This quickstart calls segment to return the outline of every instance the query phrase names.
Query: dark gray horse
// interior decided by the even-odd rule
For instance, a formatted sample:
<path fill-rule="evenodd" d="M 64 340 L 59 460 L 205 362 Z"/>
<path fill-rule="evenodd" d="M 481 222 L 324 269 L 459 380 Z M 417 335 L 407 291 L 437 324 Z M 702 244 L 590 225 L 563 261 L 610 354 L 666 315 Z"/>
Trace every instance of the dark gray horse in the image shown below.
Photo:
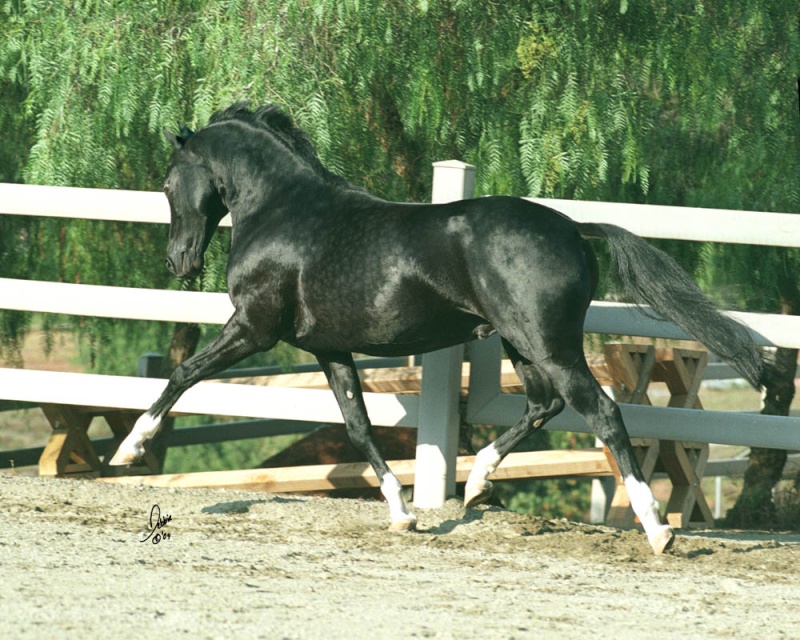
<path fill-rule="evenodd" d="M 736 367 L 755 386 L 762 384 L 763 358 L 742 326 L 718 313 L 673 260 L 636 236 L 614 225 L 577 223 L 555 211 L 519 198 L 491 197 L 439 205 L 393 203 L 376 198 L 323 168 L 308 138 L 272 105 L 253 112 L 240 103 L 214 115 L 209 125 L 195 133 L 183 127 L 179 135 L 164 132 L 174 147 L 164 186 L 172 213 L 166 267 L 182 278 L 201 271 L 204 252 L 222 216 L 231 211 L 233 231 L 227 275 L 229 294 L 236 310 L 215 341 L 175 370 L 163 394 L 139 420 L 114 457 L 111 464 L 129 464 L 141 457 L 144 442 L 158 431 L 160 422 L 187 388 L 256 352 L 270 350 L 280 339 L 315 355 L 327 376 L 353 442 L 365 455 L 381 481 L 394 529 L 413 528 L 416 520 L 403 503 L 399 484 L 373 441 L 352 352 L 383 356 L 418 354 L 498 333 L 527 391 L 527 409 L 519 422 L 479 453 L 465 490 L 468 506 L 486 500 L 492 489 L 487 477 L 519 441 L 560 412 L 567 403 L 577 411 L 614 454 L 634 507 L 657 554 L 672 543 L 674 532 L 660 521 L 658 506 L 640 471 L 618 408 L 592 377 L 583 354 L 583 324 L 597 281 L 597 263 L 588 239 L 602 239 L 610 245 L 615 274 L 631 297 L 678 324 Z"/>

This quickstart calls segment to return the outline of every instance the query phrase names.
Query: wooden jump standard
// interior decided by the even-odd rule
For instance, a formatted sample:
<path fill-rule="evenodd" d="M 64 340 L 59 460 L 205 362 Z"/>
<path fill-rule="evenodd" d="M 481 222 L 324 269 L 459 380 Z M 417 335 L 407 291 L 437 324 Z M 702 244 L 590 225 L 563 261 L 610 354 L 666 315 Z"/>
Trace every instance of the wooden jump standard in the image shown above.
<path fill-rule="evenodd" d="M 695 409 L 703 409 L 698 393 L 708 361 L 708 352 L 676 348 L 656 349 L 651 345 L 608 344 L 605 349 L 606 363 L 615 387 L 617 400 L 622 403 L 651 405 L 647 392 L 649 384 L 654 381 L 666 383 L 670 396 L 668 406 Z M 665 472 L 673 485 L 666 509 L 666 519 L 673 528 L 683 528 L 694 525 L 713 527 L 714 519 L 700 486 L 709 453 L 708 443 L 687 442 L 653 439 L 633 438 L 632 443 L 648 485 L 657 471 Z M 618 480 L 606 522 L 611 525 L 625 528 L 634 524 L 634 516 L 624 485 Z"/>

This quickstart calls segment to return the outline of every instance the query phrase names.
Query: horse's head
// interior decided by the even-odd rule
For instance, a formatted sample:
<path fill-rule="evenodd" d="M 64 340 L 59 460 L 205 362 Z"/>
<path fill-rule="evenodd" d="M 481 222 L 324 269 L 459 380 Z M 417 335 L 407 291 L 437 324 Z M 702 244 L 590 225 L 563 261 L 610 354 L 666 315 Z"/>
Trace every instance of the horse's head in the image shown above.
<path fill-rule="evenodd" d="M 165 130 L 164 135 L 174 148 L 164 184 L 164 190 L 170 203 L 171 219 L 166 261 L 167 268 L 178 277 L 197 276 L 203 268 L 205 252 L 216 228 L 227 211 L 208 164 L 186 144 L 194 134 L 183 125 L 179 134 L 174 134 Z"/>

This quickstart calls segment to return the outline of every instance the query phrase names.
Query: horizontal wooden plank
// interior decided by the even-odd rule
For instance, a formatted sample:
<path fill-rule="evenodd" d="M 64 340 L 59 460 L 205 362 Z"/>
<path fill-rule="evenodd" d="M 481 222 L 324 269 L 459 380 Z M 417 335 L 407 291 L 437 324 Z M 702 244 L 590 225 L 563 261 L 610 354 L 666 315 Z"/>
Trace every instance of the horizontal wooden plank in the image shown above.
<path fill-rule="evenodd" d="M 0 368 L 0 399 L 19 400 L 27 402 L 71 405 L 86 407 L 106 407 L 143 411 L 149 408 L 165 387 L 167 380 L 131 377 Z M 276 389 L 246 385 L 215 382 L 201 382 L 187 391 L 174 406 L 174 413 L 320 422 L 341 422 L 342 416 L 333 394 L 328 390 L 280 388 Z M 384 426 L 417 426 L 419 397 L 368 393 L 364 397 L 369 414 L 374 424 Z"/>
<path fill-rule="evenodd" d="M 706 464 L 703 470 L 703 477 L 725 476 L 732 477 L 739 477 L 743 476 L 749 464 L 749 457 L 734 459 L 723 459 L 709 460 Z M 788 457 L 782 473 L 782 478 L 795 478 L 800 471 L 800 454 L 790 454 Z M 657 473 L 653 476 L 657 478 L 666 476 L 666 474 L 661 474 Z"/>
<path fill-rule="evenodd" d="M 421 388 L 422 366 L 409 366 L 358 370 L 363 391 L 382 393 L 419 394 Z M 232 378 L 233 381 L 259 386 L 328 389 L 328 383 L 323 372 L 302 372 L 281 374 L 243 379 Z M 501 387 L 504 392 L 515 393 L 523 393 L 523 387 L 510 361 L 503 360 L 501 366 Z M 470 363 L 465 362 L 462 366 L 462 389 L 465 393 L 469 385 Z"/>
<path fill-rule="evenodd" d="M 169 223 L 169 205 L 163 193 L 109 189 L 84 188 L 15 184 L 0 184 L 0 213 L 4 214 L 119 221 L 130 221 L 152 223 Z"/>
<path fill-rule="evenodd" d="M 603 202 L 530 198 L 535 201 L 560 211 L 577 221 L 586 222 L 609 222 L 626 228 L 644 237 L 796 247 L 800 247 L 800 220 L 794 214 Z M 155 223 L 169 223 L 169 206 L 162 192 L 149 192 L 0 183 L 0 214 L 56 217 Z M 222 224 L 231 225 L 228 217 Z"/>
<path fill-rule="evenodd" d="M 320 427 L 319 423 L 306 422 L 294 420 L 243 420 L 234 422 L 210 424 L 194 427 L 176 428 L 169 436 L 169 448 L 177 447 L 225 442 L 290 434 L 307 434 Z M 0 452 L 0 468 L 11 468 L 37 465 L 44 448 L 40 446 Z M 91 443 L 99 457 L 105 455 L 116 442 L 114 437 L 92 438 Z"/>
<path fill-rule="evenodd" d="M 421 388 L 422 366 L 412 366 L 410 367 L 399 367 L 364 369 L 359 370 L 359 377 L 364 391 L 383 393 L 418 394 Z M 321 372 L 304 372 L 273 375 L 243 379 L 229 378 L 240 383 L 260 386 L 328 389 L 327 377 Z M 504 359 L 501 363 L 501 376 L 500 383 L 501 391 L 505 393 L 524 393 L 524 388 L 510 360 Z M 605 365 L 594 361 L 590 366 L 593 373 L 603 386 L 613 384 Z M 469 386 L 471 363 L 465 362 L 462 366 L 462 393 L 466 393 Z"/>
<path fill-rule="evenodd" d="M 548 206 L 579 222 L 613 223 L 644 237 L 653 238 L 792 247 L 800 247 L 800 219 L 796 214 L 672 206 L 533 198 L 528 200 Z"/>
<path fill-rule="evenodd" d="M 561 477 L 592 477 L 613 475 L 603 450 L 599 448 L 585 448 L 587 449 L 538 451 L 511 453 L 503 460 L 494 473 L 489 476 L 491 480 L 507 480 L 527 478 L 537 478 L 541 479 Z M 475 460 L 474 456 L 460 457 L 461 462 L 456 472 L 457 482 L 466 481 Z"/>
<path fill-rule="evenodd" d="M 685 340 L 694 339 L 676 325 L 668 321 L 655 319 L 647 315 L 647 307 L 640 308 L 635 305 L 622 303 L 594 301 L 588 311 L 585 324 L 585 332 Z M 800 348 L 800 317 L 780 314 L 768 314 L 741 312 L 724 312 L 730 317 L 747 326 L 755 343 L 762 346 L 778 346 L 790 348 Z"/>
<path fill-rule="evenodd" d="M 0 278 L 0 308 L 36 312 L 98 317 L 104 317 L 175 322 L 189 322 L 213 324 L 225 324 L 234 310 L 227 293 L 177 291 L 23 280 Z"/>
<path fill-rule="evenodd" d="M 380 483 L 368 463 L 343 463 L 334 465 L 314 465 L 294 467 L 139 476 L 97 479 L 107 483 L 173 487 L 188 487 L 195 488 L 208 487 L 253 490 L 282 493 L 289 492 L 321 491 L 335 489 L 371 487 L 378 487 Z M 586 450 L 522 452 L 509 454 L 490 478 L 494 480 L 507 480 L 525 478 L 547 478 L 568 476 L 591 477 L 611 475 L 611 470 L 601 449 L 584 449 Z M 414 484 L 416 460 L 388 461 L 389 466 L 404 486 Z M 456 477 L 458 482 L 465 482 L 475 461 L 474 455 L 457 458 Z"/>
<path fill-rule="evenodd" d="M 170 220 L 170 213 L 168 201 L 163 193 L 112 189 L 83 188 L 0 183 L 0 214 L 131 222 L 168 224 Z M 226 216 L 220 225 L 230 226 L 230 217 Z"/>

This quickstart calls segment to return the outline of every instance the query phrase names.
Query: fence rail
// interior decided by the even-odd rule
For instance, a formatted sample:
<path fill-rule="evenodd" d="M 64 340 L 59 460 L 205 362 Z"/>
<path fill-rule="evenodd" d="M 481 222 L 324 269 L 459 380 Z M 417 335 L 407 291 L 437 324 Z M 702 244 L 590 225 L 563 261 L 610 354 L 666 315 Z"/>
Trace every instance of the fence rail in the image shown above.
<path fill-rule="evenodd" d="M 789 247 L 798 247 L 800 238 L 800 217 L 795 214 L 787 213 L 760 212 L 688 207 L 551 199 L 529 198 L 529 200 L 555 209 L 579 222 L 598 222 L 613 223 L 641 236 L 656 239 L 664 239 Z"/>

